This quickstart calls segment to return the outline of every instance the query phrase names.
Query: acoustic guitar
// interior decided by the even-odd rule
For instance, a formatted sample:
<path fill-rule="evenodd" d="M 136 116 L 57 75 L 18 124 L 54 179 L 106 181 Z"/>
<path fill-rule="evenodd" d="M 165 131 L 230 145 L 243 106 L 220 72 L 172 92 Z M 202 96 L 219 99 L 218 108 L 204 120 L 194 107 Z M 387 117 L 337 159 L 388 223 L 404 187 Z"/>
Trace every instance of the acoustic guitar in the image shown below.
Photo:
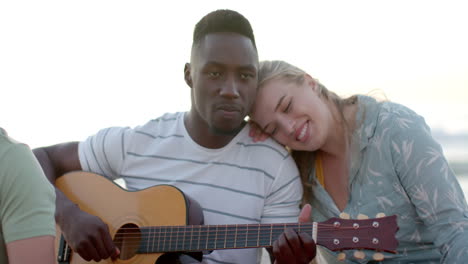
<path fill-rule="evenodd" d="M 119 260 L 104 260 L 98 263 L 125 264 L 129 263 L 154 264 L 164 253 L 191 252 L 198 252 L 227 249 L 270 247 L 286 228 L 292 228 L 299 232 L 306 232 L 313 236 L 316 243 L 334 251 L 350 249 L 368 249 L 378 251 L 395 253 L 398 243 L 394 236 L 398 228 L 395 215 L 380 218 L 356 220 L 336 218 L 332 218 L 324 222 L 275 224 L 202 225 L 200 218 L 202 215 L 201 211 L 195 212 L 196 204 L 175 187 L 167 185 L 159 185 L 138 191 L 128 191 L 111 181 L 99 175 L 82 171 L 65 174 L 57 179 L 56 185 L 68 198 L 79 206 L 81 210 L 97 216 L 107 224 L 114 242 L 121 252 Z M 56 245 L 57 259 L 58 263 L 69 263 L 73 264 L 92 263 L 84 260 L 68 246 L 58 226 L 57 225 Z M 194 214 L 195 224 L 189 220 Z"/>

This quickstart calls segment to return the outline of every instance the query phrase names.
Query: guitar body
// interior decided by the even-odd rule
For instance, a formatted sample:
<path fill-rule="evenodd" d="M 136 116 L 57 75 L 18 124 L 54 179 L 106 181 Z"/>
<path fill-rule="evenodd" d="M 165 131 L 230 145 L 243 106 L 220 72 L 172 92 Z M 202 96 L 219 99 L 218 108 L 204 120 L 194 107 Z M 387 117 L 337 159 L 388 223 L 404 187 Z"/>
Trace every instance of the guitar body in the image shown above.
<path fill-rule="evenodd" d="M 80 209 L 90 214 L 97 216 L 107 224 L 112 238 L 114 238 L 120 228 L 124 226 L 135 226 L 137 227 L 150 226 L 185 225 L 189 222 L 188 209 L 190 203 L 179 189 L 166 185 L 160 185 L 156 186 L 136 192 L 126 191 L 116 184 L 103 177 L 92 173 L 82 172 L 72 172 L 59 177 L 56 182 L 56 185 L 70 200 L 79 205 Z M 98 263 L 107 263 L 122 264 L 126 263 L 145 264 L 154 264 L 157 259 L 163 254 L 161 253 L 135 254 L 135 249 L 124 245 L 120 245 L 121 255 L 121 259 L 114 261 L 108 259 Z M 71 252 L 69 260 L 71 264 L 92 263 L 97 263 L 93 261 L 89 262 L 82 259 L 77 253 Z M 60 244 L 62 237 L 61 231 L 57 225 L 56 244 L 56 250 L 60 251 Z M 60 255 L 64 252 L 56 252 Z"/>

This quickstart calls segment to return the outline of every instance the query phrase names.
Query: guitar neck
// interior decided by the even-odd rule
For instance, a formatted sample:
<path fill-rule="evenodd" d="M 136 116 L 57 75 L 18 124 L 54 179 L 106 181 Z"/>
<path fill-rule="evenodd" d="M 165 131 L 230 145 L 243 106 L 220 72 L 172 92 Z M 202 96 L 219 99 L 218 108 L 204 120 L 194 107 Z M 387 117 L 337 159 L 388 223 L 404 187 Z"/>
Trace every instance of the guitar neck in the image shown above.
<path fill-rule="evenodd" d="M 211 225 L 189 226 L 168 226 L 146 227 L 141 228 L 141 240 L 138 253 L 172 252 L 205 251 L 219 249 L 235 249 L 246 248 L 271 247 L 273 242 L 281 235 L 286 228 L 292 228 L 299 232 L 308 232 L 311 236 L 314 232 L 312 223 L 292 223 L 288 224 L 259 224 L 237 225 Z"/>
<path fill-rule="evenodd" d="M 237 225 L 207 225 L 185 226 L 165 226 L 143 227 L 122 235 L 126 235 L 126 240 L 138 247 L 138 253 L 174 252 L 203 251 L 219 249 L 232 249 L 266 247 L 271 247 L 274 242 L 288 227 L 299 233 L 304 232 L 310 234 L 317 244 L 334 251 L 350 249 L 368 249 L 395 253 L 398 243 L 395 237 L 398 227 L 396 220 L 396 215 L 381 218 L 364 220 L 331 218 L 326 221 L 318 223 L 257 224 Z"/>

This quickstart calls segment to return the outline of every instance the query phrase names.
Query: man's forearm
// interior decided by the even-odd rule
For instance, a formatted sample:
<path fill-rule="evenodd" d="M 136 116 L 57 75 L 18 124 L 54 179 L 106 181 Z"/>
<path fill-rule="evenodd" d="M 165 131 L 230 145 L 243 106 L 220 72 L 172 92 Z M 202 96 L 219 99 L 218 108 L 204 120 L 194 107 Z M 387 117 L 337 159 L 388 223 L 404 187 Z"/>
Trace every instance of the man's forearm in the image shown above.
<path fill-rule="evenodd" d="M 63 219 L 68 209 L 73 209 L 73 207 L 77 207 L 77 205 L 70 201 L 62 191 L 55 187 L 55 182 L 57 178 L 61 176 L 62 173 L 55 163 L 54 165 L 53 159 L 50 156 L 46 148 L 38 148 L 33 150 L 33 152 L 41 166 L 44 173 L 48 179 L 52 184 L 55 188 L 56 196 L 56 204 L 55 219 L 57 223 L 60 227 L 63 223 Z"/>
<path fill-rule="evenodd" d="M 55 185 L 55 181 L 57 177 L 57 174 L 56 169 L 53 164 L 45 148 L 37 148 L 32 150 L 35 156 L 43 170 L 45 175 L 52 184 Z"/>

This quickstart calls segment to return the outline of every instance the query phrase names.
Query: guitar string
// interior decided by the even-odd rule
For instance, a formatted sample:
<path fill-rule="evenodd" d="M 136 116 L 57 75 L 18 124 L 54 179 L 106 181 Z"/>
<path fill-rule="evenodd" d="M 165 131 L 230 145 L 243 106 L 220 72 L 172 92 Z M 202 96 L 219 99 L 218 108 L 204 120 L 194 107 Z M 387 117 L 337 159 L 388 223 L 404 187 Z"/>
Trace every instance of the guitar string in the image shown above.
<path fill-rule="evenodd" d="M 267 231 L 273 232 L 282 231 L 289 227 L 297 229 L 301 229 L 301 231 L 309 231 L 312 227 L 312 223 L 306 223 L 302 224 L 272 224 L 270 228 L 266 225 L 248 225 L 237 226 L 237 230 L 234 229 L 235 225 L 228 225 L 226 226 L 218 225 L 215 231 L 215 225 L 211 226 L 162 226 L 137 228 L 122 228 L 119 230 L 144 230 L 144 232 L 130 233 L 117 233 L 113 242 L 118 242 L 123 241 L 126 246 L 145 246 L 164 243 L 168 243 L 168 246 L 172 246 L 180 239 L 186 241 L 188 240 L 187 235 L 191 236 L 191 241 L 203 239 L 213 239 L 213 235 L 220 235 L 220 242 L 227 244 L 237 240 L 242 240 L 240 243 L 256 242 L 257 244 L 271 240 L 274 241 L 272 235 L 264 233 Z M 353 227 L 336 227 L 333 225 L 319 224 L 319 232 L 334 230 L 337 231 L 358 230 Z M 325 239 L 336 238 L 336 236 L 318 235 L 318 239 Z M 372 226 L 361 226 L 357 229 L 365 231 L 361 229 L 376 229 Z M 356 237 L 354 235 L 349 237 L 340 237 L 340 239 L 348 239 Z M 230 234 L 237 231 L 242 233 L 237 235 Z M 260 231 L 254 228 L 265 227 Z M 179 241 L 183 244 L 188 242 Z M 161 230 L 158 232 L 154 231 L 157 229 Z M 254 234 L 257 232 L 262 232 L 259 234 Z M 164 237 L 162 241 L 160 237 Z M 204 243 L 209 245 L 209 242 Z M 253 229 L 248 230 L 249 227 Z M 248 231 L 252 232 L 250 235 Z M 144 243 L 140 241 L 145 240 Z M 160 229 L 165 229 L 164 231 Z"/>
<path fill-rule="evenodd" d="M 220 241 L 216 240 L 209 234 L 201 234 L 198 236 L 183 239 L 183 236 L 164 236 L 164 238 L 152 236 L 154 234 L 149 234 L 145 236 L 133 237 L 127 237 L 123 243 L 125 248 L 132 247 L 137 247 L 149 249 L 150 247 L 153 251 L 155 247 L 164 251 L 175 251 L 178 249 L 171 249 L 180 245 L 187 246 L 194 249 L 208 249 L 213 245 L 213 249 L 220 248 L 238 248 L 271 246 L 271 243 L 277 239 L 269 235 L 262 235 L 258 236 L 255 234 L 251 234 L 246 237 L 244 236 L 227 235 L 225 239 L 219 237 Z M 333 239 L 337 236 L 322 235 L 318 235 L 317 240 L 328 239 Z M 354 238 L 356 236 L 340 236 L 341 241 Z M 374 244 L 372 249 L 386 250 L 380 245 Z M 360 237 L 361 243 L 371 239 Z M 356 248 L 365 248 L 367 247 L 359 244 L 354 246 Z M 225 245 L 223 247 L 217 246 L 220 242 Z M 200 243 L 205 246 L 200 247 Z M 114 242 L 118 242 L 119 240 L 114 240 Z M 237 246 L 240 245 L 245 244 L 242 246 Z"/>
<path fill-rule="evenodd" d="M 312 221 L 307 223 L 283 223 L 261 224 L 237 224 L 203 225 L 178 225 L 170 226 L 172 225 L 164 226 L 155 226 L 133 227 L 126 227 L 120 229 L 139 229 L 144 228 L 165 227 L 208 227 L 206 226 L 214 227 L 218 226 L 223 228 L 240 227 L 276 227 L 281 226 L 279 227 L 288 226 L 311 226 L 313 225 Z M 341 226 L 339 227 L 353 227 L 349 223 L 355 224 L 356 223 L 362 226 L 371 226 L 369 225 L 362 224 L 363 221 L 368 222 L 376 222 L 382 225 L 387 225 L 387 221 L 383 221 L 380 219 L 369 219 L 367 220 L 354 220 L 356 221 L 349 220 L 345 220 L 348 224 L 338 221 Z M 317 223 L 319 227 L 335 227 L 335 224 L 331 224 Z"/>
<path fill-rule="evenodd" d="M 123 248 L 140 248 L 150 250 L 161 249 L 161 251 L 177 251 L 181 247 L 179 251 L 190 250 L 220 249 L 227 248 L 263 247 L 268 247 L 273 245 L 268 241 L 260 241 L 256 239 L 248 239 L 240 241 L 234 240 L 207 241 L 205 240 L 201 241 L 194 239 L 196 240 L 184 241 L 173 241 L 169 243 L 164 243 L 168 241 L 160 241 L 156 244 L 155 241 L 146 241 L 142 242 L 132 241 L 126 242 Z M 351 241 L 339 243 L 344 245 L 335 245 L 335 247 L 342 248 L 363 248 L 386 251 L 392 251 L 394 247 L 376 244 L 371 244 L 360 242 L 355 243 Z M 317 244 L 322 245 L 327 243 L 322 242 Z M 219 245 L 223 243 L 223 246 Z"/>
<path fill-rule="evenodd" d="M 206 233 L 195 234 L 195 236 L 187 236 L 182 233 L 175 234 L 165 233 L 164 236 L 155 236 L 155 234 L 144 234 L 140 236 L 128 237 L 122 237 L 114 239 L 114 242 L 126 241 L 126 245 L 131 242 L 136 242 L 137 244 L 154 243 L 158 240 L 158 243 L 167 243 L 172 244 L 180 242 L 181 243 L 185 243 L 188 241 L 215 240 L 219 239 L 220 243 L 224 242 L 229 243 L 237 240 L 243 242 L 245 241 L 250 242 L 257 242 L 257 243 L 276 240 L 280 234 L 262 234 L 259 235 L 254 233 L 250 234 L 243 234 L 239 235 L 229 234 L 218 234 L 214 232 L 209 232 L 212 234 Z M 339 238 L 343 240 L 352 239 L 359 236 L 360 241 L 364 242 L 372 240 L 375 236 L 364 237 L 356 235 L 346 235 L 344 236 L 339 236 Z M 317 239 L 333 239 L 338 237 L 331 235 L 326 234 L 322 235 L 318 235 Z M 220 235 L 220 237 L 213 237 L 216 235 Z"/>
<path fill-rule="evenodd" d="M 156 236 L 152 234 L 140 236 L 135 236 L 119 237 L 114 239 L 114 241 L 125 241 L 133 239 L 134 240 L 153 239 L 160 239 L 162 236 L 165 239 L 180 239 L 178 238 L 184 239 L 184 236 L 179 234 L 177 235 L 170 235 Z M 246 234 L 237 235 L 231 234 L 233 235 L 222 235 L 216 238 L 221 239 L 240 238 L 251 237 L 260 239 L 272 237 L 272 235 L 266 234 L 258 236 L 257 234 L 250 234 L 244 235 Z M 329 238 L 351 238 L 356 237 L 364 239 L 367 238 L 376 238 L 380 236 L 365 235 L 367 236 L 354 235 L 352 234 L 350 235 L 342 235 L 338 236 L 328 235 L 321 235 L 316 237 L 320 238 L 324 239 Z M 198 234 L 191 236 L 193 239 L 214 238 L 213 236 L 220 234 Z M 281 234 L 274 233 L 275 236 L 279 237 Z M 189 236 L 185 236 L 185 240 L 189 239 Z"/>
<path fill-rule="evenodd" d="M 119 236 L 138 235 L 143 234 L 150 233 L 154 235 L 159 234 L 165 234 L 169 233 L 174 234 L 200 233 L 198 232 L 209 233 L 222 233 L 243 232 L 258 232 L 262 233 L 268 232 L 283 231 L 288 228 L 281 227 L 258 229 L 251 226 L 252 229 L 244 228 L 231 228 L 219 228 L 215 230 L 217 228 L 207 228 L 206 226 L 202 226 L 202 228 L 189 226 L 173 227 L 169 226 L 168 227 L 160 226 L 151 229 L 146 227 L 142 229 L 136 228 L 130 229 L 137 232 L 116 233 L 115 237 Z M 372 226 L 360 226 L 359 228 L 349 227 L 322 227 L 318 229 L 318 232 L 330 231 L 334 231 L 361 230 L 371 229 L 372 230 L 382 230 L 376 228 Z M 306 231 L 308 230 L 312 231 L 312 226 L 307 228 L 294 226 L 293 229 L 297 229 L 301 231 Z M 137 231 L 143 230 L 143 232 L 139 232 Z"/>
<path fill-rule="evenodd" d="M 262 243 L 269 242 L 270 237 L 264 237 L 260 239 L 254 238 L 241 239 L 233 238 L 220 239 L 216 240 L 213 238 L 207 237 L 203 237 L 199 239 L 195 238 L 191 239 L 180 239 L 181 241 L 174 239 L 170 240 L 166 238 L 162 240 L 157 240 L 159 244 L 164 243 L 174 244 L 181 243 L 186 243 L 190 241 L 204 241 L 209 240 L 218 241 L 223 244 L 226 240 L 226 244 L 234 242 L 235 244 L 244 243 L 245 241 L 250 242 Z M 131 239 L 125 240 L 125 245 L 139 245 L 156 244 L 156 240 L 143 240 L 135 238 L 136 239 Z M 360 237 L 360 241 L 355 243 L 367 243 L 372 240 L 369 238 L 364 238 Z M 318 237 L 317 240 L 327 240 L 337 238 L 335 237 Z M 342 240 L 352 240 L 355 236 L 350 237 L 338 237 Z M 277 238 L 271 237 L 272 242 L 276 241 Z M 240 243 L 236 243 L 237 240 Z M 132 242 L 134 244 L 128 244 Z M 376 246 L 379 244 L 373 244 Z M 215 243 L 218 244 L 218 242 Z"/>
<path fill-rule="evenodd" d="M 277 239 L 279 235 L 272 236 L 266 235 L 255 237 L 255 234 L 248 236 L 244 239 L 245 236 L 228 236 L 224 238 L 218 238 L 219 240 L 207 234 L 184 239 L 182 236 L 178 237 L 147 237 L 127 238 L 123 243 L 127 246 L 139 246 L 148 248 L 149 247 L 154 248 L 155 246 L 160 247 L 173 247 L 181 244 L 186 247 L 189 242 L 191 247 L 199 248 L 203 249 L 213 244 L 217 248 L 225 248 L 238 247 L 243 244 L 251 247 L 254 245 L 259 246 L 271 246 L 271 243 Z M 346 242 L 354 247 L 366 248 L 365 244 L 371 245 L 371 248 L 383 250 L 385 245 L 374 244 L 370 244 L 372 240 L 375 237 L 359 237 L 359 242 L 352 242 L 352 239 L 357 236 L 340 236 L 339 238 L 346 246 Z M 321 235 L 317 237 L 317 241 L 330 240 L 337 238 L 336 236 Z M 222 247 L 218 246 L 220 243 L 226 245 Z M 114 242 L 119 242 L 119 240 L 114 240 Z M 199 247 L 194 247 L 196 243 Z M 200 243 L 205 246 L 200 247 Z M 356 245 L 350 244 L 351 242 Z"/>
<path fill-rule="evenodd" d="M 303 229 L 312 228 L 313 224 L 311 223 L 297 225 L 299 224 L 279 224 L 267 225 L 263 224 L 257 225 L 227 225 L 199 225 L 165 226 L 151 226 L 139 227 L 119 228 L 118 230 L 128 231 L 133 231 L 155 229 L 160 229 L 164 228 L 168 229 L 173 228 L 171 229 L 216 229 L 224 231 L 228 230 L 228 231 L 232 230 L 235 231 L 235 229 L 240 230 L 253 228 L 256 229 L 260 228 L 260 229 L 269 231 L 270 229 L 277 230 L 291 228 L 298 228 Z M 318 230 L 325 230 L 356 229 L 356 228 L 352 226 L 340 226 L 336 227 L 335 225 L 332 224 L 328 225 L 318 225 Z M 369 228 L 376 229 L 376 227 L 369 225 L 359 225 L 358 229 Z M 382 228 L 383 227 L 380 223 L 378 228 Z M 215 230 L 208 230 L 213 231 Z"/>

